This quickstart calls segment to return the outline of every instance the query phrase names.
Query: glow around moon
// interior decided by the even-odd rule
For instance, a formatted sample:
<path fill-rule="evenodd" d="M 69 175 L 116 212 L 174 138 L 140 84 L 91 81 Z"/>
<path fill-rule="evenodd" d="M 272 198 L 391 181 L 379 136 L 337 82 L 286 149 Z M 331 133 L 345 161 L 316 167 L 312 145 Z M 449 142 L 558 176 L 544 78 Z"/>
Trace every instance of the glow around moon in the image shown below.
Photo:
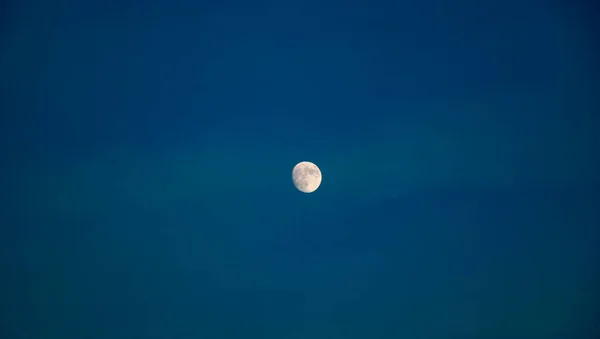
<path fill-rule="evenodd" d="M 322 175 L 320 169 L 314 164 L 310 162 L 304 161 L 299 163 L 293 168 L 292 175 L 292 179 L 295 187 L 300 191 L 306 193 L 311 193 L 318 189 L 321 183 L 322 179 Z"/>

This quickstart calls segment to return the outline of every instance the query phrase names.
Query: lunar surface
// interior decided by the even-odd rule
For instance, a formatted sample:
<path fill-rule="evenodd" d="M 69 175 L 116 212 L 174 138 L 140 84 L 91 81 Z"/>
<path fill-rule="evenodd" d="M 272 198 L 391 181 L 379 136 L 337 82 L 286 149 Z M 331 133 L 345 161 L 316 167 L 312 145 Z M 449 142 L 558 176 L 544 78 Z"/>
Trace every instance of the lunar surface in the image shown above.
<path fill-rule="evenodd" d="M 304 161 L 299 163 L 293 168 L 292 175 L 292 179 L 295 186 L 299 191 L 306 193 L 311 193 L 315 191 L 320 186 L 322 179 L 322 175 L 320 169 L 314 164 L 310 162 Z"/>

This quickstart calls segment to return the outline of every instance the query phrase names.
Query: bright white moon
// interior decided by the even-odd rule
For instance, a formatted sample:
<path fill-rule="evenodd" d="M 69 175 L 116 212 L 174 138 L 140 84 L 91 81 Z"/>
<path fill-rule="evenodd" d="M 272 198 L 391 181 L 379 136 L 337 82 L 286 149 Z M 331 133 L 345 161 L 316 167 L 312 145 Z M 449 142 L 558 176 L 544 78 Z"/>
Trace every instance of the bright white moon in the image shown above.
<path fill-rule="evenodd" d="M 292 175 L 292 179 L 295 187 L 300 191 L 306 193 L 311 193 L 318 189 L 321 183 L 322 179 L 322 175 L 320 169 L 314 164 L 310 162 L 304 161 L 299 163 L 293 168 Z"/>

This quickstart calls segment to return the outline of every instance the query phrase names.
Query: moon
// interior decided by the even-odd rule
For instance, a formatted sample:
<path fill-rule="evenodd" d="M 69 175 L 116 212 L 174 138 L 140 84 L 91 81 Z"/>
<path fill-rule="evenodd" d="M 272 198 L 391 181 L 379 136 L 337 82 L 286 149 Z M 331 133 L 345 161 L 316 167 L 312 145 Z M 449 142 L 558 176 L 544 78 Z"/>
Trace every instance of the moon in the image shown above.
<path fill-rule="evenodd" d="M 313 163 L 306 161 L 304 161 L 299 163 L 293 168 L 292 173 L 292 179 L 295 187 L 300 191 L 304 193 L 311 193 L 317 190 L 321 183 L 322 179 L 322 175 L 320 169 Z"/>

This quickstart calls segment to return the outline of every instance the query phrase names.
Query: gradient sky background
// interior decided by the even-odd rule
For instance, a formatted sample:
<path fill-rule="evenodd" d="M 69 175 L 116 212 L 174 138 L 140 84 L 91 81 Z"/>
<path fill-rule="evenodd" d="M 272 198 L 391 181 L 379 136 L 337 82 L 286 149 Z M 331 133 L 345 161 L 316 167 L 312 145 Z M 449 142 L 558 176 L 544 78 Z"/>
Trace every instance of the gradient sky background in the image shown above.
<path fill-rule="evenodd" d="M 600 45 L 594 8 L 581 2 L 529 0 L 311 1 L 34 1 L 4 1 L 0 14 L 0 152 L 2 163 L 0 222 L 0 337 L 5 339 L 46 338 L 75 339 L 233 338 L 292 339 L 383 338 L 465 339 L 597 338 L 599 302 L 600 189 L 599 132 Z M 317 163 L 323 172 L 323 184 L 314 194 L 301 194 L 291 184 L 291 168 L 303 159 Z"/>

